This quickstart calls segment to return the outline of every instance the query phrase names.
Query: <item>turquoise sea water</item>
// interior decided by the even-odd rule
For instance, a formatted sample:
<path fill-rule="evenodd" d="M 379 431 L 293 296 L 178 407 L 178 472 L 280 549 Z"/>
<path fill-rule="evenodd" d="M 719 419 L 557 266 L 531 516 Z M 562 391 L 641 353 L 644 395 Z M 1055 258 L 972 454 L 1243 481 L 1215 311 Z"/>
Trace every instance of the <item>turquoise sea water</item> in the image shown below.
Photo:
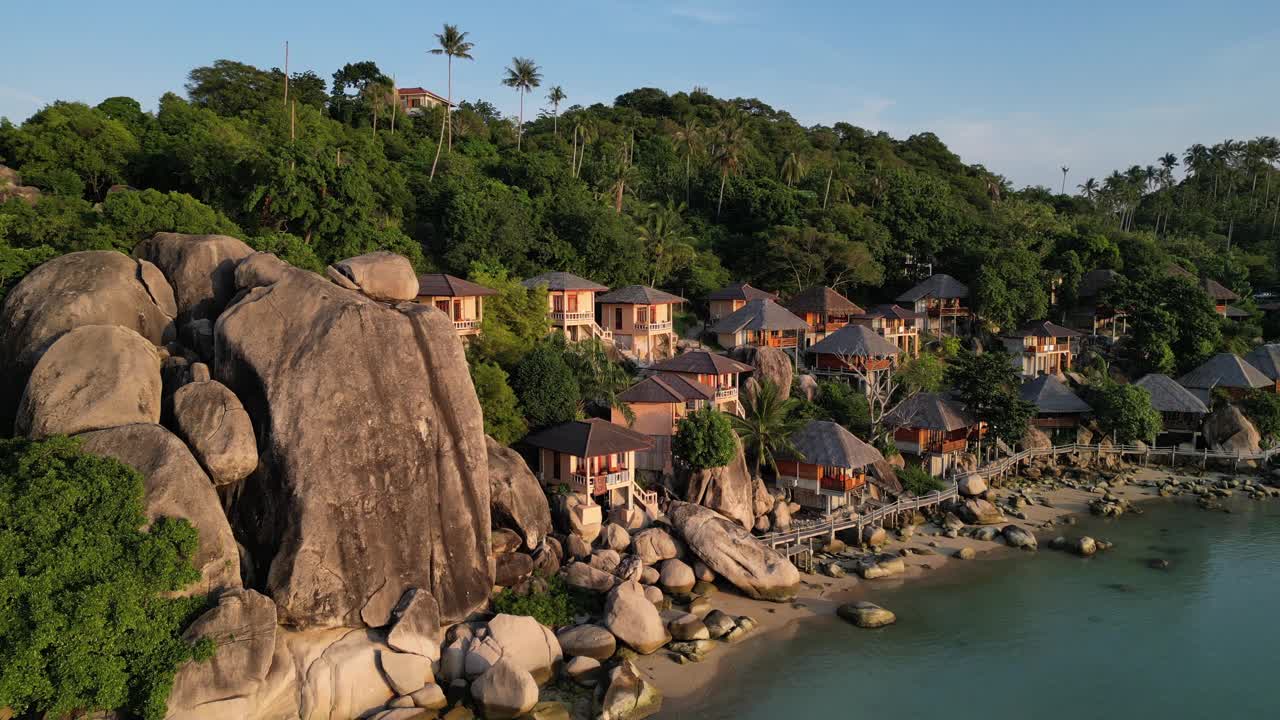
<path fill-rule="evenodd" d="M 1112 551 L 1087 560 L 1043 548 L 1037 555 L 974 563 L 970 571 L 867 595 L 898 614 L 898 624 L 881 630 L 861 630 L 832 617 L 807 621 L 794 635 L 722 670 L 714 691 L 683 716 L 718 720 L 826 718 L 972 718 L 1027 717 L 1039 720 L 1111 718 L 1280 718 L 1280 502 L 1235 504 L 1233 514 L 1210 513 L 1180 504 L 1151 505 L 1144 516 L 1108 521 L 1087 518 L 1066 534 L 1087 534 L 1118 543 Z M 1170 560 L 1169 570 L 1150 570 L 1145 562 L 1154 556 Z"/>

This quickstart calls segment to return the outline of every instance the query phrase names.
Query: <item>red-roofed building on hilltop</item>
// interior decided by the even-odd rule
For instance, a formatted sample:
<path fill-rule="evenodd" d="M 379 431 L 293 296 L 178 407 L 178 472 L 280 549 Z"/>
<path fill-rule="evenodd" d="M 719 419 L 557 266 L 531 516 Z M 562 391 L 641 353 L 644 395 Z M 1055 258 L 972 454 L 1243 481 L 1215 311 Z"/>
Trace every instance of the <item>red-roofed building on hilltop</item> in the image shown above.
<path fill-rule="evenodd" d="M 397 93 L 402 110 L 409 115 L 419 114 L 426 109 L 450 104 L 446 99 L 432 92 L 421 87 L 397 88 Z"/>

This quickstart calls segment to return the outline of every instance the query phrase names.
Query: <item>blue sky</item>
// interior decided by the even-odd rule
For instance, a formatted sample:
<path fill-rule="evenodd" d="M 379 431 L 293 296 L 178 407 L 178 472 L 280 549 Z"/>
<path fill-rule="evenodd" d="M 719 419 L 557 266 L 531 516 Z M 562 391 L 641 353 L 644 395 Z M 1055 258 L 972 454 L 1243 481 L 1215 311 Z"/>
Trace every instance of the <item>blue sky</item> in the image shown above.
<path fill-rule="evenodd" d="M 931 129 L 968 162 L 980 162 L 1016 183 L 1059 186 L 1061 164 L 1070 165 L 1069 185 L 1202 142 L 1280 133 L 1280 2 L 1092 2 L 911 2 L 659 0 L 552 0 L 545 2 L 306 3 L 228 0 L 213 3 L 76 1 L 19 4 L 5 12 L 5 72 L 0 75 L 0 115 L 19 121 L 55 98 L 97 102 L 110 95 L 130 95 L 151 109 L 165 90 L 181 91 L 188 69 L 224 57 L 267 67 L 281 64 L 283 41 L 291 41 L 291 70 L 312 69 L 326 79 L 345 62 L 372 58 L 402 86 L 420 85 L 444 92 L 444 61 L 425 52 L 446 20 L 471 33 L 476 61 L 455 66 L 455 95 L 489 100 L 514 115 L 517 97 L 499 81 L 512 55 L 529 56 L 542 65 L 545 85 L 562 84 L 573 103 L 608 102 L 624 90 L 651 85 L 675 92 L 701 84 L 718 96 L 753 96 L 790 112 L 804 124 L 848 122 L 901 137 Z"/>

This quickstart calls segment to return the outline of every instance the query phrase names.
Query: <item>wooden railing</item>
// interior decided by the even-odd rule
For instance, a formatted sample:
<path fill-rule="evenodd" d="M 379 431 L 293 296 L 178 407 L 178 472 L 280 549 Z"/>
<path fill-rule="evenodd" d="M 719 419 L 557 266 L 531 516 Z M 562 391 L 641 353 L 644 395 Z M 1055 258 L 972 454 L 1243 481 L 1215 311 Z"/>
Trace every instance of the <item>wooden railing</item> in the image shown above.
<path fill-rule="evenodd" d="M 637 486 L 633 486 L 635 496 L 640 502 L 648 507 L 655 508 L 656 511 L 658 499 L 658 495 L 656 491 L 646 490 Z"/>
<path fill-rule="evenodd" d="M 1095 445 L 1075 443 L 1043 448 L 1026 449 L 987 464 L 973 471 L 953 471 L 952 476 L 964 475 L 973 472 L 987 478 L 1003 473 L 1025 460 L 1043 457 L 1082 452 L 1086 453 L 1118 455 L 1141 455 L 1145 458 L 1166 457 L 1172 460 L 1179 457 L 1197 459 L 1202 461 L 1217 460 L 1231 461 L 1237 463 L 1243 461 L 1267 461 L 1280 451 L 1280 447 L 1247 453 L 1189 449 L 1141 445 Z"/>
<path fill-rule="evenodd" d="M 797 338 L 793 336 L 784 336 L 780 337 L 769 337 L 766 341 L 767 346 L 778 348 L 789 348 L 796 347 L 797 343 Z"/>
<path fill-rule="evenodd" d="M 666 321 L 644 322 L 637 322 L 634 326 L 637 331 L 644 332 L 654 332 L 670 330 L 672 327 L 672 321 Z"/>
<path fill-rule="evenodd" d="M 719 400 L 737 398 L 739 391 L 737 387 L 728 387 L 726 388 L 717 388 L 715 391 L 715 399 Z"/>
<path fill-rule="evenodd" d="M 553 321 L 562 322 L 571 321 L 594 320 L 594 311 L 588 311 L 573 312 L 565 311 L 551 311 L 550 316 Z"/>
<path fill-rule="evenodd" d="M 901 498 L 893 503 L 881 506 L 862 514 L 830 517 L 822 520 L 806 522 L 796 521 L 791 530 L 766 534 L 760 537 L 761 541 L 770 546 L 797 544 L 808 539 L 821 536 L 830 536 L 839 531 L 852 528 L 860 528 L 880 521 L 896 513 L 911 512 L 935 505 L 958 496 L 958 486 L 953 482 L 949 488 L 917 497 Z"/>
<path fill-rule="evenodd" d="M 470 319 L 468 320 L 454 320 L 453 324 L 456 330 L 460 330 L 477 329 L 481 327 L 482 321 L 477 319 Z"/>

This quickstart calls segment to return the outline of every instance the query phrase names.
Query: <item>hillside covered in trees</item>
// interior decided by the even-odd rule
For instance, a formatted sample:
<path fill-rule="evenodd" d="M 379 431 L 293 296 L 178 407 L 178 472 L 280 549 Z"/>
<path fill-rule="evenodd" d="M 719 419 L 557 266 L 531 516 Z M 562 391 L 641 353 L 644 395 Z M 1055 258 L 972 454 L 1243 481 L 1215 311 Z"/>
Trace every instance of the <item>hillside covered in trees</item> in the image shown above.
<path fill-rule="evenodd" d="M 184 95 L 166 94 L 153 114 L 128 97 L 112 97 L 93 107 L 74 102 L 55 102 L 21 124 L 0 123 L 0 162 L 42 193 L 36 203 L 13 197 L 0 206 L 0 282 L 6 291 L 31 267 L 54 254 L 83 249 L 128 249 L 157 230 L 229 233 L 309 269 L 380 247 L 406 255 L 418 267 L 467 276 L 477 267 L 521 278 L 549 268 L 569 270 L 611 286 L 644 282 L 696 299 L 734 278 L 785 293 L 824 283 L 860 301 L 889 300 L 931 268 L 971 284 L 976 311 L 994 328 L 1053 315 L 1051 288 L 1065 308 L 1083 274 L 1095 268 L 1115 268 L 1140 287 L 1171 261 L 1245 295 L 1276 284 L 1276 222 L 1280 207 L 1280 143 L 1271 137 L 1198 146 L 1082 184 L 1075 195 L 1038 187 L 1016 190 L 995 170 L 965 163 L 930 132 L 898 139 L 845 124 L 808 127 L 759 99 L 719 99 L 699 89 L 671 94 L 647 87 L 620 94 L 612 105 L 573 106 L 572 93 L 544 84 L 535 64 L 517 58 L 506 83 L 523 96 L 524 125 L 484 100 L 460 103 L 447 127 L 441 107 L 410 118 L 399 110 L 393 85 L 372 61 L 347 64 L 326 81 L 312 72 L 293 74 L 285 102 L 283 73 L 224 60 L 191 71 Z"/>

